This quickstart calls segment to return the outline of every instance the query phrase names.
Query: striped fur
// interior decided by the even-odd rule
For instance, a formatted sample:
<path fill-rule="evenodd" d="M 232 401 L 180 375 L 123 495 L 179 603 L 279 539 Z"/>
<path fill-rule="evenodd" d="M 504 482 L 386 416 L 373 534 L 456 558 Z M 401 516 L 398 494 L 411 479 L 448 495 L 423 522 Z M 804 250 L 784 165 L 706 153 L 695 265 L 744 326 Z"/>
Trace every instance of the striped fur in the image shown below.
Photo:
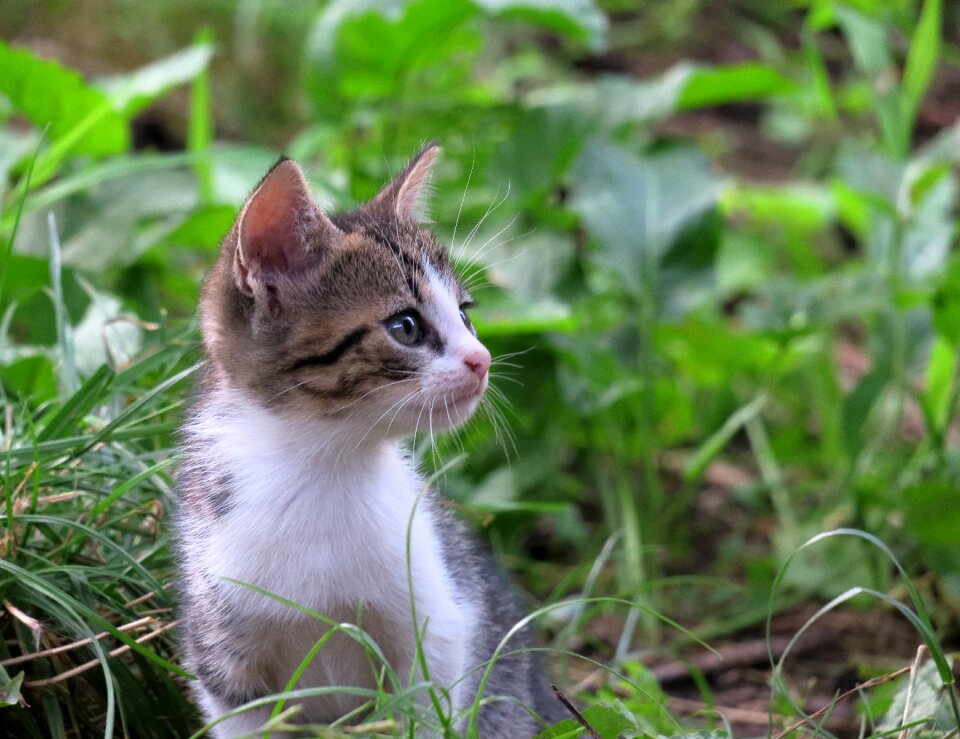
<path fill-rule="evenodd" d="M 499 571 L 458 522 L 450 518 L 399 444 L 411 432 L 455 427 L 470 418 L 485 391 L 490 357 L 463 313 L 473 300 L 458 280 L 444 250 L 417 221 L 437 147 L 429 147 L 369 204 L 332 218 L 317 210 L 298 166 L 282 160 L 258 186 L 222 244 L 220 256 L 203 287 L 200 310 L 207 364 L 197 399 L 183 427 L 184 459 L 179 475 L 178 547 L 186 666 L 197 676 L 196 696 L 209 721 L 248 701 L 280 691 L 326 628 L 293 608 L 229 580 L 245 582 L 341 621 L 358 622 L 374 638 L 401 680 L 422 679 L 414 634 L 421 632 L 430 678 L 445 697 L 448 713 L 461 716 L 477 694 L 483 663 L 522 615 Z M 498 663 L 487 684 L 489 703 L 480 711 L 480 736 L 531 736 L 543 725 L 530 712 L 557 718 L 535 659 L 527 653 Z M 375 688 L 378 673 L 362 650 L 346 636 L 334 635 L 303 674 L 297 687 L 340 686 Z M 346 693 L 304 699 L 300 720 L 329 723 L 364 702 Z M 256 709 L 217 725 L 216 736 L 232 737 L 255 731 L 269 717 L 269 709 Z M 397 330 L 399 316 L 419 326 L 409 344 Z M 510 638 L 508 650 L 532 644 L 526 628 Z"/>

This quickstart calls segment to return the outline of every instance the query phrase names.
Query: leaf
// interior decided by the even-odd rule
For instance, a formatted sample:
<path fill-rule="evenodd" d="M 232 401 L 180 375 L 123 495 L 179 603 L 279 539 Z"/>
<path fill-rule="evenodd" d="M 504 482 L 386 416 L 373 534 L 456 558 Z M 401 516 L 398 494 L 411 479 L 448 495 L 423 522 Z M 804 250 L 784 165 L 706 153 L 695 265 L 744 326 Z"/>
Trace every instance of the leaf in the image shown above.
<path fill-rule="evenodd" d="M 852 392 L 844 398 L 841 418 L 842 430 L 842 437 L 849 460 L 855 460 L 862 449 L 865 442 L 865 425 L 872 409 L 886 387 L 890 378 L 885 368 L 876 368 L 862 377 Z"/>
<path fill-rule="evenodd" d="M 36 438 L 40 442 L 67 435 L 69 431 L 74 431 L 77 424 L 97 403 L 103 402 L 106 388 L 114 377 L 114 373 L 107 367 L 101 366 L 76 392 L 67 399 L 56 413 L 43 426 Z"/>
<path fill-rule="evenodd" d="M 571 311 L 570 307 L 550 297 L 536 302 L 518 301 L 505 297 L 502 301 L 485 304 L 475 311 L 473 319 L 479 333 L 485 338 L 504 336 L 518 336 L 548 332 L 571 333 L 576 329 L 577 318 Z"/>
<path fill-rule="evenodd" d="M 623 733 L 637 728 L 634 722 L 627 716 L 621 708 L 608 704 L 594 704 L 581 712 L 584 718 L 603 739 L 616 739 Z M 573 717 L 559 722 L 552 727 L 538 734 L 534 739 L 559 739 L 563 737 L 581 737 L 584 733 L 583 726 Z"/>
<path fill-rule="evenodd" d="M 49 125 L 48 137 L 54 141 L 67 137 L 73 130 L 81 128 L 91 115 L 97 115 L 97 125 L 89 127 L 72 147 L 73 152 L 99 156 L 120 153 L 129 148 L 130 138 L 127 121 L 124 116 L 112 109 L 108 97 L 100 90 L 84 81 L 80 75 L 54 61 L 42 59 L 23 49 L 15 49 L 0 41 L 0 90 L 20 113 L 39 129 Z"/>
<path fill-rule="evenodd" d="M 119 299 L 110 295 L 96 293 L 91 289 L 91 302 L 83 319 L 74 329 L 75 360 L 79 372 L 84 375 L 92 375 L 104 364 L 124 365 L 139 351 L 142 338 L 142 330 L 138 323 L 123 316 Z"/>
<path fill-rule="evenodd" d="M 590 131 L 590 119 L 581 117 L 568 107 L 536 107 L 519 112 L 517 124 L 512 133 L 498 148 L 491 161 L 489 182 L 509 182 L 509 196 L 522 201 L 544 197 L 559 184 Z"/>
<path fill-rule="evenodd" d="M 315 20 L 306 45 L 308 64 L 306 79 L 311 99 L 325 117 L 335 117 L 351 110 L 350 100 L 367 99 L 382 106 L 386 98 L 397 97 L 403 108 L 450 109 L 457 101 L 489 95 L 473 82 L 469 59 L 483 48 L 483 39 L 472 20 L 481 16 L 520 19 L 585 42 L 595 51 L 603 47 L 607 19 L 591 0 L 341 0 L 328 4 Z"/>
<path fill-rule="evenodd" d="M 754 221 L 765 226 L 787 226 L 806 232 L 819 232 L 829 227 L 837 216 L 837 207 L 834 196 L 825 187 L 808 183 L 762 184 L 740 183 L 724 190 L 720 202 L 726 214 L 732 216 L 745 215 Z"/>
<path fill-rule="evenodd" d="M 0 364 L 0 379 L 5 390 L 15 396 L 22 399 L 29 399 L 37 402 L 52 399 L 56 394 L 57 386 L 52 362 L 46 355 L 36 354 L 13 360 L 5 359 L 4 363 Z"/>
<path fill-rule="evenodd" d="M 505 17 L 522 19 L 550 30 L 556 31 L 587 44 L 591 51 L 596 52 L 602 51 L 605 45 L 608 22 L 606 17 L 593 0 L 473 0 L 475 4 L 490 13 L 499 14 Z"/>
<path fill-rule="evenodd" d="M 954 378 L 956 372 L 958 359 L 957 344 L 944 338 L 941 333 L 935 337 L 930 350 L 930 356 L 926 373 L 926 386 L 923 396 L 924 404 L 937 429 L 942 431 L 948 422 Z"/>
<path fill-rule="evenodd" d="M 10 127 L 2 127 L 0 131 L 0 181 L 6 181 L 15 166 L 37 148 L 40 137 L 36 131 L 22 132 Z"/>
<path fill-rule="evenodd" d="M 689 147 L 675 148 L 642 157 L 599 135 L 587 141 L 573 169 L 576 192 L 571 204 L 598 245 L 593 256 L 601 264 L 619 274 L 628 289 L 640 293 L 645 283 L 685 226 L 714 206 L 720 191 L 720 183 L 710 171 L 709 164 L 699 152 Z"/>
<path fill-rule="evenodd" d="M 960 524 L 960 508 L 952 504 L 956 494 L 956 484 L 950 480 L 930 480 L 904 488 L 903 501 L 910 532 L 926 547 L 942 548 L 948 553 L 956 544 L 956 533 Z"/>
<path fill-rule="evenodd" d="M 99 81 L 98 85 L 111 99 L 116 110 L 128 119 L 168 91 L 182 84 L 189 82 L 206 70 L 213 56 L 214 48 L 212 43 L 204 43 L 195 45 L 127 74 L 106 78 Z"/>
<path fill-rule="evenodd" d="M 20 691 L 25 675 L 23 670 L 16 675 L 4 684 L 0 686 L 0 706 L 7 707 L 17 705 L 20 699 Z"/>
<path fill-rule="evenodd" d="M 940 53 L 942 16 L 941 0 L 925 0 L 921 13 L 910 44 L 903 76 L 902 127 L 905 136 L 908 136 L 921 103 L 935 71 Z M 907 151 L 910 142 L 906 139 L 903 143 L 903 154 Z"/>
<path fill-rule="evenodd" d="M 888 70 L 893 64 L 888 41 L 888 28 L 882 21 L 868 16 L 849 6 L 838 4 L 834 6 L 836 19 L 843 31 L 857 67 L 863 72 L 869 75 L 875 75 Z"/>
<path fill-rule="evenodd" d="M 683 62 L 672 67 L 657 77 L 639 81 L 623 76 L 608 75 L 586 83 L 568 83 L 534 91 L 525 98 L 529 104 L 543 106 L 569 106 L 577 111 L 581 120 L 589 123 L 591 127 L 617 128 L 627 123 L 649 123 L 661 120 L 676 112 L 727 103 L 764 98 L 793 89 L 794 84 L 765 65 L 754 64 L 708 67 Z"/>
<path fill-rule="evenodd" d="M 168 243 L 193 247 L 215 247 L 221 241 L 232 225 L 237 213 L 236 207 L 231 205 L 214 205 L 200 208 L 192 213 L 174 230 L 165 238 Z"/>
<path fill-rule="evenodd" d="M 911 214 L 902 237 L 900 270 L 909 278 L 920 281 L 932 276 L 942 274 L 954 237 L 954 211 L 957 200 L 957 189 L 953 176 L 942 176 L 932 181 L 926 181 L 923 190 L 917 193 L 919 200 L 910 207 L 901 203 L 901 210 L 911 209 Z"/>
<path fill-rule="evenodd" d="M 89 207 L 94 208 L 99 217 L 85 221 L 63 244 L 63 260 L 71 266 L 89 271 L 98 271 L 117 264 L 130 264 L 162 238 L 180 226 L 187 216 L 197 205 L 198 199 L 196 179 L 187 171 L 157 170 L 129 175 L 104 182 L 88 196 Z"/>
<path fill-rule="evenodd" d="M 432 67 L 434 76 L 450 71 L 442 62 L 456 53 L 461 56 L 471 48 L 478 48 L 480 41 L 476 32 L 465 27 L 465 22 L 479 13 L 477 7 L 467 0 L 403 0 L 399 2 L 387 0 L 342 0 L 329 4 L 318 17 L 307 41 L 307 83 L 313 100 L 327 117 L 345 109 L 340 101 L 353 98 L 385 98 L 407 90 L 409 77 L 416 70 Z"/>
<path fill-rule="evenodd" d="M 960 345 L 960 261 L 954 259 L 948 266 L 941 284 L 934 294 L 932 301 L 933 315 L 933 320 L 937 333 L 944 337 L 948 343 L 955 346 Z"/>
<path fill-rule="evenodd" d="M 902 726 L 918 721 L 929 721 L 934 717 L 940 704 L 945 690 L 950 690 L 942 684 L 935 661 L 927 660 L 915 672 L 911 671 L 898 682 L 899 688 L 888 711 L 877 727 L 880 732 L 892 734 Z M 922 730 L 916 736 L 923 736 Z"/>
<path fill-rule="evenodd" d="M 788 91 L 793 88 L 793 84 L 773 69 L 757 62 L 713 68 L 692 67 L 677 101 L 677 109 L 688 110 L 722 104 L 760 99 Z"/>

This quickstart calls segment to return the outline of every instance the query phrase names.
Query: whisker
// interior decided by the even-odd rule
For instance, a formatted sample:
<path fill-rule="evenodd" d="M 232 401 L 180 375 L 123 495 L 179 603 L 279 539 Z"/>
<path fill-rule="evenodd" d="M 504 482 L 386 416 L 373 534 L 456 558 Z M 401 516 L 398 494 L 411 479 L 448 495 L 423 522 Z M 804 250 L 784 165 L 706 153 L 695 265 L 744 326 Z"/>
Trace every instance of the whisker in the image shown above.
<path fill-rule="evenodd" d="M 527 354 L 535 350 L 536 347 L 532 346 L 522 350 L 500 354 L 493 358 L 492 363 L 496 363 L 504 359 L 510 359 Z"/>
<path fill-rule="evenodd" d="M 502 199 L 488 206 L 487 210 L 484 214 L 474 226 L 468 234 L 461 248 L 465 250 L 489 216 L 493 213 L 506 201 L 509 196 L 510 190 L 510 184 L 508 181 L 507 186 L 507 190 Z M 499 187 L 494 196 L 494 201 L 499 195 Z"/>
<path fill-rule="evenodd" d="M 468 265 L 477 263 L 487 252 L 497 248 L 519 238 L 523 238 L 526 235 L 534 232 L 532 231 L 527 233 L 507 240 L 503 242 L 496 241 L 503 233 L 510 229 L 519 218 L 519 214 L 515 214 L 508 222 L 508 223 L 492 236 L 478 249 L 474 253 L 468 261 Z"/>
<path fill-rule="evenodd" d="M 466 195 L 472 179 L 476 160 L 476 152 L 474 151 L 470 168 L 464 189 L 460 201 L 455 221 L 453 233 L 451 239 L 451 245 L 455 245 L 457 232 L 460 219 L 465 201 Z M 458 253 L 457 258 L 462 254 L 462 246 L 461 249 Z"/>

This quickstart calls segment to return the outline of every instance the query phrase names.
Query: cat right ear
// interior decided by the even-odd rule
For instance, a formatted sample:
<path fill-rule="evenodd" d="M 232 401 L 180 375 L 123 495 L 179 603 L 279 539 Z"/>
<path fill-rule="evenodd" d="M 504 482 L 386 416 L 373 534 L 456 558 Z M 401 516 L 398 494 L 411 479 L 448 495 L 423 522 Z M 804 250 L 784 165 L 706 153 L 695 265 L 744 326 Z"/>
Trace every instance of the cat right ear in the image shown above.
<path fill-rule="evenodd" d="M 245 204 L 238 219 L 238 242 L 235 257 L 235 274 L 239 289 L 250 297 L 263 297 L 272 294 L 276 276 L 298 272 L 304 268 L 311 244 L 316 242 L 318 234 L 322 243 L 328 243 L 339 233 L 339 229 L 320 211 L 313 201 L 306 180 L 300 167 L 293 160 L 281 159 L 269 172 Z"/>

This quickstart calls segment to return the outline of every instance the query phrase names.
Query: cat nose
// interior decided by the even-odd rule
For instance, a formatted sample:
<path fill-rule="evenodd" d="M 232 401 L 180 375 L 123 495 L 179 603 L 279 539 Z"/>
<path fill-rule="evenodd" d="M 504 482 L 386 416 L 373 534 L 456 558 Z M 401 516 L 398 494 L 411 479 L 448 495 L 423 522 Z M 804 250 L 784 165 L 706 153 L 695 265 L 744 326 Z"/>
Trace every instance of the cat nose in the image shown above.
<path fill-rule="evenodd" d="M 491 357 L 489 352 L 486 348 L 481 346 L 480 348 L 470 351 L 464 358 L 464 363 L 471 371 L 475 373 L 478 379 L 482 380 L 488 371 L 491 361 Z"/>

